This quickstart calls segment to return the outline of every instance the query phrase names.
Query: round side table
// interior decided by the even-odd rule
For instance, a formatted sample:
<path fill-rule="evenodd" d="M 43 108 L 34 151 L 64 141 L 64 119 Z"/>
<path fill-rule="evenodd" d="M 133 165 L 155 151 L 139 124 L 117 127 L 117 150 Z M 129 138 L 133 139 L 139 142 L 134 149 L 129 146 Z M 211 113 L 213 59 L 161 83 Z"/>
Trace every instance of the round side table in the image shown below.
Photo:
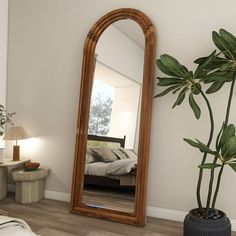
<path fill-rule="evenodd" d="M 31 171 L 26 171 L 22 169 L 17 169 L 12 171 L 12 175 L 13 179 L 16 183 L 16 193 L 15 200 L 20 203 L 24 204 L 36 202 L 44 198 L 45 180 L 45 179 L 48 175 L 50 170 L 49 169 L 50 168 L 43 168 L 38 168 L 37 170 Z"/>

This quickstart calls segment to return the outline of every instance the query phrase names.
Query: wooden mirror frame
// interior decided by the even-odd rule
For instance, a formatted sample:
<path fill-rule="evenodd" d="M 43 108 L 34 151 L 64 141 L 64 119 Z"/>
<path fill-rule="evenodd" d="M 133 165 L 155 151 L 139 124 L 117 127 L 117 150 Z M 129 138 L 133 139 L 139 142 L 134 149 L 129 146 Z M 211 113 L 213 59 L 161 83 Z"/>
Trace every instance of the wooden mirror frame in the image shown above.
<path fill-rule="evenodd" d="M 135 9 L 127 8 L 122 8 L 108 13 L 97 21 L 88 34 L 84 46 L 82 70 L 78 115 L 74 165 L 72 186 L 71 203 L 71 213 L 79 214 L 89 216 L 106 219 L 123 223 L 142 226 L 145 224 L 146 206 L 147 170 L 148 172 L 149 143 L 151 116 L 151 112 L 153 96 L 154 63 L 155 61 L 155 43 L 156 45 L 155 29 L 148 17 L 143 13 Z M 87 136 L 89 114 L 90 108 L 90 102 L 95 64 L 95 49 L 99 38 L 106 28 L 116 21 L 126 19 L 134 20 L 141 28 L 144 34 L 145 40 L 145 47 L 142 90 L 141 109 L 140 123 L 137 171 L 136 179 L 135 202 L 134 212 L 130 213 L 113 210 L 94 207 L 83 204 L 82 199 L 84 178 L 85 158 L 86 154 Z"/>

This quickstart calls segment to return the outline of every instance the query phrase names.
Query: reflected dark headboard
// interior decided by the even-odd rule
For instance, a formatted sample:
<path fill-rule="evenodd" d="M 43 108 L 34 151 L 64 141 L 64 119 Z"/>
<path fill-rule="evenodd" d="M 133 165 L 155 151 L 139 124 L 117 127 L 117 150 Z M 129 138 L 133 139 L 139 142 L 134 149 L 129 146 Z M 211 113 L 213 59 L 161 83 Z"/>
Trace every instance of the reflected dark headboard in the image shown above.
<path fill-rule="evenodd" d="M 113 137 L 103 136 L 92 135 L 88 134 L 87 139 L 89 140 L 100 141 L 107 142 L 116 143 L 120 143 L 120 146 L 124 148 L 125 146 L 125 142 L 126 136 L 123 137 L 125 138 L 117 138 Z"/>

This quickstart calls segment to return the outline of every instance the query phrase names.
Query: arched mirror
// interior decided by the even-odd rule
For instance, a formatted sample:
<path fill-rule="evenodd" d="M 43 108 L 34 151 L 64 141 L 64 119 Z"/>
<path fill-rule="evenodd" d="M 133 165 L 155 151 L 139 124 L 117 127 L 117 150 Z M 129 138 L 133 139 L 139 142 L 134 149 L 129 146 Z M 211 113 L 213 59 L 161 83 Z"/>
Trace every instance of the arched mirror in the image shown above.
<path fill-rule="evenodd" d="M 72 190 L 71 212 L 84 215 L 102 218 L 135 225 L 144 225 L 145 219 L 146 190 L 149 147 L 150 119 L 151 113 L 155 44 L 155 30 L 149 19 L 140 11 L 133 9 L 120 9 L 108 13 L 97 22 L 90 31 L 87 37 L 84 48 L 83 62 L 78 119 L 78 130 L 76 140 L 74 168 Z"/>

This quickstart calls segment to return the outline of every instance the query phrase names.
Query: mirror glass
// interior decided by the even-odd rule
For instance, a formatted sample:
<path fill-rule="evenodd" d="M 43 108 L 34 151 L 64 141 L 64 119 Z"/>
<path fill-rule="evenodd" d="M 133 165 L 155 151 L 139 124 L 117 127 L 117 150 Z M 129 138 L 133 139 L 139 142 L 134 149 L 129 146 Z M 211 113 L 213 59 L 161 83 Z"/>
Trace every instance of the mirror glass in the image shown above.
<path fill-rule="evenodd" d="M 138 145 L 139 133 L 143 72 L 144 54 L 145 42 L 143 32 L 138 24 L 131 20 L 121 20 L 112 24 L 104 31 L 99 40 L 96 47 L 96 61 L 94 71 L 92 93 L 90 101 L 90 110 L 88 128 L 87 149 L 85 165 L 84 184 L 82 199 L 83 204 L 94 207 L 108 209 L 125 212 L 134 212 L 136 181 L 137 164 L 138 156 Z"/>

